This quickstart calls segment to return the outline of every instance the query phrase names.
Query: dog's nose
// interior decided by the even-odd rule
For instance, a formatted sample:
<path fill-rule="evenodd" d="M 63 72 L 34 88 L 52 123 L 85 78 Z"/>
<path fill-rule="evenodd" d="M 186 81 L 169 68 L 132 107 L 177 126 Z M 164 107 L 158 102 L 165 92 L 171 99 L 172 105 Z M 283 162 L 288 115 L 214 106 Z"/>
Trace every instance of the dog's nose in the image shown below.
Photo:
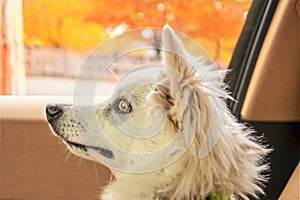
<path fill-rule="evenodd" d="M 51 122 L 55 119 L 56 119 L 63 113 L 62 106 L 57 104 L 48 104 L 46 107 L 46 113 L 48 121 Z"/>

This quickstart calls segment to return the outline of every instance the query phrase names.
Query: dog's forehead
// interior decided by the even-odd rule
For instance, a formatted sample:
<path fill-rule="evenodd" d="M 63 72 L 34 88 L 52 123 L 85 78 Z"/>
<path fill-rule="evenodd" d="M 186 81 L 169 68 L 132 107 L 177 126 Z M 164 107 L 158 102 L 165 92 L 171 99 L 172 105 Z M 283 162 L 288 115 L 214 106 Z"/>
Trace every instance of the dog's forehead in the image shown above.
<path fill-rule="evenodd" d="M 113 97 L 120 97 L 122 96 L 127 97 L 140 88 L 146 85 L 150 85 L 156 83 L 158 80 L 161 73 L 161 71 L 162 67 L 157 66 L 153 65 L 154 66 L 142 67 L 144 68 L 139 68 L 128 73 L 118 84 L 114 93 Z"/>

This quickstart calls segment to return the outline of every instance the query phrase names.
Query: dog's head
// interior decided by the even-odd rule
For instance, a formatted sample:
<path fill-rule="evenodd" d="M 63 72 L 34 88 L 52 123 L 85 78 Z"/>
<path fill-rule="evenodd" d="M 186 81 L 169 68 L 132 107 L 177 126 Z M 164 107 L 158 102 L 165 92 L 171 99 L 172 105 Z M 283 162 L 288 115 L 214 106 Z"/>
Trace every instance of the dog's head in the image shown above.
<path fill-rule="evenodd" d="M 103 103 L 95 105 L 83 105 L 75 106 L 67 105 L 49 104 L 46 109 L 47 118 L 55 134 L 61 137 L 71 152 L 82 157 L 102 162 L 113 168 L 142 172 L 154 170 L 167 165 L 179 158 L 192 143 L 200 126 L 200 109 L 204 109 L 205 105 L 199 107 L 200 91 L 196 85 L 201 83 L 193 79 L 197 71 L 192 60 L 187 60 L 189 56 L 181 42 L 169 26 L 165 26 L 163 32 L 163 65 L 149 65 L 138 68 L 127 74 L 119 83 L 111 98 Z M 205 94 L 201 101 L 205 101 Z"/>
<path fill-rule="evenodd" d="M 104 103 L 92 105 L 71 105 L 49 104 L 46 109 L 47 119 L 55 134 L 63 139 L 69 150 L 76 155 L 99 162 L 114 170 L 135 173 L 142 173 L 164 169 L 173 179 L 181 174 L 182 169 L 186 168 L 189 179 L 180 179 L 183 183 L 172 181 L 183 188 L 190 184 L 188 194 L 199 194 L 203 197 L 213 191 L 232 193 L 253 193 L 261 190 L 254 181 L 263 179 L 258 174 L 263 169 L 258 166 L 259 159 L 265 154 L 264 148 L 252 142 L 249 135 L 250 131 L 243 126 L 238 124 L 228 112 L 224 99 L 231 97 L 226 93 L 222 79 L 222 73 L 212 65 L 208 65 L 189 55 L 184 48 L 182 43 L 175 33 L 169 26 L 165 26 L 162 33 L 163 44 L 162 49 L 162 65 L 148 65 L 130 72 L 120 81 L 113 95 Z M 238 180 L 230 177 L 239 174 L 242 169 L 247 174 Z M 230 182 L 234 179 L 234 183 Z"/>

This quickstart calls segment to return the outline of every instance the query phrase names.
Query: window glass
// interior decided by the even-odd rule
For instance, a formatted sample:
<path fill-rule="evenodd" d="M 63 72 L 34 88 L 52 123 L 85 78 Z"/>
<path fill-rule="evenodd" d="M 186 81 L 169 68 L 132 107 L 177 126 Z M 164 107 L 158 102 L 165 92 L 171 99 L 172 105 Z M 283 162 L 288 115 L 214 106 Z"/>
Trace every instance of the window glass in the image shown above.
<path fill-rule="evenodd" d="M 236 43 L 246 19 L 247 12 L 251 4 L 251 0 L 196 0 L 182 1 L 178 0 L 168 1 L 146 0 L 137 1 L 131 0 L 124 1 L 120 0 L 105 1 L 93 0 L 66 0 L 62 1 L 44 0 L 23 0 L 23 29 L 26 78 L 26 94 L 73 94 L 74 82 L 78 71 L 91 50 L 100 43 L 112 37 L 120 37 L 126 31 L 148 27 L 162 27 L 167 23 L 175 30 L 185 34 L 201 44 L 213 60 L 217 63 L 220 68 L 227 68 Z M 94 62 L 100 62 L 110 57 L 118 50 L 117 46 L 113 46 L 104 52 L 100 52 Z M 111 91 L 111 85 L 115 84 L 113 76 L 105 78 L 107 91 Z M 94 72 L 90 71 L 85 77 L 87 81 L 98 77 L 93 77 Z M 126 61 L 120 61 L 118 68 L 126 66 Z M 135 38 L 123 39 L 132 43 Z M 140 59 L 140 55 L 136 54 L 134 59 Z"/>

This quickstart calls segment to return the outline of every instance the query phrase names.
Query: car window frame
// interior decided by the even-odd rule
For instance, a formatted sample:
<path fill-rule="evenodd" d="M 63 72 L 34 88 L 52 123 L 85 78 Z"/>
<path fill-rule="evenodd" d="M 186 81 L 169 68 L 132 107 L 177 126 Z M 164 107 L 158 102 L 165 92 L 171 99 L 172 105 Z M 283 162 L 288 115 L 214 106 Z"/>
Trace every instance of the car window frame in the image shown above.
<path fill-rule="evenodd" d="M 230 71 L 225 78 L 225 82 L 229 85 L 229 91 L 235 101 L 229 100 L 227 102 L 229 108 L 235 117 L 240 118 L 240 114 L 247 91 L 255 66 L 266 35 L 277 6 L 279 1 L 280 0 L 270 0 L 266 1 L 258 0 L 253 0 L 250 8 L 248 12 L 246 21 L 240 36 L 238 40 L 230 62 L 228 68 Z"/>

